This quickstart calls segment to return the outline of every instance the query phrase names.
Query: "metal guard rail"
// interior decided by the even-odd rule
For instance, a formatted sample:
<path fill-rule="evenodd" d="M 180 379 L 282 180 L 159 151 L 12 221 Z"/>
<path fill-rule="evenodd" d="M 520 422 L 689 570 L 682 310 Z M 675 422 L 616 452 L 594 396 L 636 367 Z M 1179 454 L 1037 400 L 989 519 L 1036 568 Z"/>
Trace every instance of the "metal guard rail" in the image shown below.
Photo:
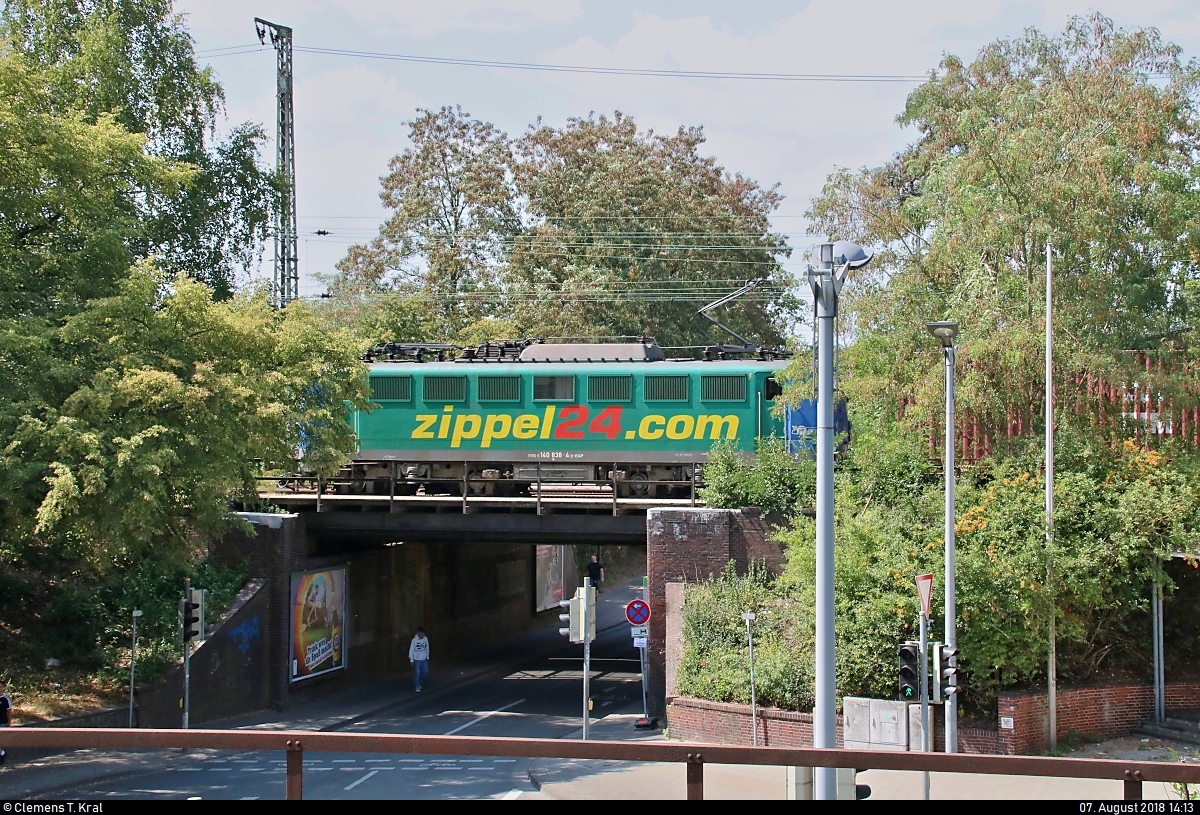
<path fill-rule="evenodd" d="M 686 764 L 687 800 L 702 800 L 704 763 L 875 769 L 1107 779 L 1123 781 L 1125 800 L 1141 800 L 1143 781 L 1200 784 L 1200 765 L 1192 764 L 1068 758 L 903 752 L 883 752 L 820 748 L 751 747 L 667 742 L 583 741 L 548 739 L 390 734 L 357 734 L 297 731 L 64 728 L 9 728 L 2 733 L 5 748 L 33 747 L 143 749 L 196 748 L 285 752 L 286 756 L 286 798 L 293 801 L 303 798 L 303 751 L 388 753 L 614 760 Z"/>
<path fill-rule="evenodd" d="M 471 492 L 471 485 L 527 483 L 529 487 L 536 487 L 530 496 L 508 496 L 534 502 L 540 516 L 543 498 L 542 491 L 544 487 L 551 488 L 580 485 L 609 487 L 612 493 L 606 498 L 602 495 L 595 496 L 611 502 L 613 515 L 617 515 L 620 502 L 626 499 L 619 496 L 618 485 L 629 483 L 628 479 L 618 480 L 615 475 L 617 465 L 613 463 L 614 475 L 607 479 L 573 479 L 569 482 L 542 480 L 540 468 L 543 463 L 553 467 L 553 462 L 539 462 L 537 477 L 531 481 L 520 479 L 471 480 L 467 474 L 460 478 L 438 477 L 400 477 L 394 470 L 388 477 L 320 476 L 305 476 L 285 474 L 273 476 L 256 476 L 253 481 L 273 483 L 296 499 L 312 496 L 316 503 L 316 511 L 321 511 L 321 498 L 330 487 L 385 484 L 389 487 L 386 495 L 371 493 L 372 497 L 389 499 L 389 512 L 393 511 L 398 485 L 444 485 L 459 489 L 459 495 L 445 494 L 434 498 L 460 498 L 463 514 L 467 514 L 471 499 L 484 497 Z M 688 480 L 659 480 L 644 482 L 647 487 L 688 487 L 691 506 L 696 506 L 698 491 L 705 486 L 701 468 L 693 465 L 692 478 Z M 363 496 L 363 492 L 341 496 L 350 499 Z M 472 467 L 472 462 L 464 462 L 464 474 Z M 259 495 L 273 493 L 259 488 Z"/>

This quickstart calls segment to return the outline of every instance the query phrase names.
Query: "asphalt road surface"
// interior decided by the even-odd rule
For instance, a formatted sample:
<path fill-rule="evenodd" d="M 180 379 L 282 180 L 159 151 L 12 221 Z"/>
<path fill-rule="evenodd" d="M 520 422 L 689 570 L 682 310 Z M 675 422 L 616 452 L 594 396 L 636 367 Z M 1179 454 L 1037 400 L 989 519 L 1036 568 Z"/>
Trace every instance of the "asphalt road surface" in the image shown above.
<path fill-rule="evenodd" d="M 344 732 L 560 738 L 580 738 L 582 709 L 582 646 L 564 643 L 552 654 L 531 658 L 515 670 L 498 670 L 468 683 L 439 692 L 436 662 L 421 694 L 410 691 L 392 707 L 340 730 Z M 515 798 L 535 792 L 528 776 L 529 759 L 305 752 L 304 760 L 304 798 L 309 799 L 400 799 Z M 153 799 L 175 800 L 192 797 L 227 800 L 284 799 L 285 759 L 278 753 L 193 750 L 164 761 L 162 767 L 100 784 L 75 787 L 68 794 L 86 800 Z M 638 652 L 633 648 L 627 625 L 600 632 L 592 648 L 592 679 L 593 719 L 613 715 L 628 716 L 628 728 L 642 707 Z"/>

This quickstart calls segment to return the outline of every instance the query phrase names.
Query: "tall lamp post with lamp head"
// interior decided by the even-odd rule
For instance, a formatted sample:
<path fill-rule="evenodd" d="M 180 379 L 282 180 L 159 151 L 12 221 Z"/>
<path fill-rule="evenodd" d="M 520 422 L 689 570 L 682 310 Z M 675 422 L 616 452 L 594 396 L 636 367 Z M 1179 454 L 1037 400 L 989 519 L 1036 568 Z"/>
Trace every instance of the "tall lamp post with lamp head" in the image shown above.
<path fill-rule="evenodd" d="M 954 428 L 955 394 L 955 342 L 959 329 L 958 322 L 939 321 L 927 323 L 926 328 L 940 343 L 943 349 L 945 364 L 945 462 L 944 466 L 945 486 L 945 552 L 944 639 L 949 655 L 947 669 L 956 667 L 955 530 L 955 508 L 954 497 L 955 475 L 955 432 Z M 957 736 L 957 670 L 950 670 L 945 698 L 945 748 L 947 753 L 958 753 Z M 935 677 L 934 682 L 941 682 L 942 677 Z"/>
<path fill-rule="evenodd" d="M 872 253 L 849 241 L 820 244 L 816 258 L 819 266 L 808 268 L 808 280 L 816 302 L 818 329 L 818 389 L 816 443 L 816 528 L 815 693 L 813 747 L 836 748 L 836 708 L 834 622 L 834 525 L 833 460 L 834 456 L 833 379 L 834 321 L 837 315 L 838 297 L 850 270 L 864 267 L 871 259 Z M 836 796 L 836 768 L 814 768 L 814 797 L 819 800 L 834 800 Z"/>

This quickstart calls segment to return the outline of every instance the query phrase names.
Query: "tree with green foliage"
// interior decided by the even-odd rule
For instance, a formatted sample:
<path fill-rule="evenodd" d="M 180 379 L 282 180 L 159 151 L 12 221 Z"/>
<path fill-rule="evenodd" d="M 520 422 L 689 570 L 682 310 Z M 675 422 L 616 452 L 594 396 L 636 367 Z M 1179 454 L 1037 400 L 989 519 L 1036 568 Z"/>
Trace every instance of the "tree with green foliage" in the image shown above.
<path fill-rule="evenodd" d="M 597 335 L 655 335 L 666 344 L 719 344 L 732 341 L 705 322 L 692 321 L 697 308 L 755 278 L 767 281 L 763 289 L 726 307 L 720 317 L 735 330 L 768 347 L 781 344 L 797 301 L 786 291 L 792 281 L 777 261 L 790 253 L 783 236 L 771 230 L 769 218 L 782 199 L 776 187 L 764 188 L 743 175 L 730 173 L 713 158 L 699 153 L 704 141 L 702 129 L 682 127 L 673 136 L 638 130 L 635 120 L 618 112 L 611 116 L 573 118 L 561 129 L 537 123 L 516 145 L 515 183 L 523 199 L 527 227 L 513 242 L 505 277 L 519 318 L 542 333 Z"/>
<path fill-rule="evenodd" d="M 0 630 L 9 666 L 37 666 L 46 655 L 62 658 L 75 667 L 93 667 L 115 648 L 113 637 L 135 603 L 165 601 L 164 584 L 189 570 L 221 569 L 204 561 L 206 543 L 235 524 L 230 502 L 253 497 L 256 462 L 286 464 L 302 452 L 305 467 L 328 472 L 342 463 L 355 446 L 345 405 L 365 405 L 365 377 L 354 338 L 322 324 L 305 304 L 273 312 L 263 294 L 248 290 L 231 297 L 233 270 L 260 247 L 270 189 L 256 159 L 260 136 L 246 130 L 219 144 L 212 141 L 221 88 L 195 65 L 190 37 L 168 3 L 143 0 L 52 2 L 6 3 L 0 45 L 0 369 Z M 125 579 L 140 574 L 145 592 Z"/>
<path fill-rule="evenodd" d="M 1094 420 L 1101 411 L 1118 412 L 1073 379 L 1084 373 L 1116 383 L 1137 379 L 1128 349 L 1179 350 L 1194 319 L 1200 209 L 1195 157 L 1200 149 L 1200 118 L 1194 102 L 1200 89 L 1200 68 L 1152 30 L 1121 31 L 1106 17 L 1073 18 L 1061 36 L 1052 37 L 1031 29 L 1021 37 L 989 44 L 970 64 L 948 55 L 933 78 L 911 93 L 898 122 L 916 129 L 919 138 L 882 167 L 834 173 L 810 209 L 815 231 L 879 248 L 876 261 L 846 286 L 844 312 L 856 338 L 842 358 L 846 393 L 897 415 L 904 399 L 916 406 L 904 413 L 910 427 L 940 412 L 941 356 L 922 328 L 927 320 L 954 319 L 961 323 L 959 406 L 1000 429 L 1006 419 L 1021 417 L 1026 428 L 1037 424 L 1044 389 L 1042 356 L 1046 241 L 1054 245 L 1058 389 L 1062 400 L 1091 397 L 1084 412 Z M 1176 381 L 1174 389 L 1182 401 L 1195 400 L 1194 389 Z"/>
<path fill-rule="evenodd" d="M 409 123 L 412 147 L 393 158 L 382 181 L 381 202 L 393 212 L 369 245 L 353 245 L 330 281 L 333 294 L 353 297 L 371 293 L 385 298 L 379 310 L 393 310 L 390 301 L 410 294 L 433 306 L 437 332 L 421 339 L 447 339 L 486 310 L 486 302 L 479 298 L 493 289 L 507 238 L 520 229 L 513 188 L 509 179 L 512 158 L 507 136 L 490 124 L 472 119 L 459 108 L 442 107 L 439 111 L 421 110 L 418 117 Z"/>
<path fill-rule="evenodd" d="M 718 344 L 730 341 L 706 323 L 693 321 L 696 308 L 754 278 L 767 281 L 759 290 L 727 307 L 720 317 L 737 331 L 765 345 L 780 345 L 796 302 L 787 288 L 791 281 L 777 261 L 789 252 L 783 237 L 770 229 L 769 217 L 782 198 L 774 187 L 766 189 L 699 153 L 704 139 L 699 128 L 684 128 L 671 137 L 638 130 L 634 120 L 622 114 L 571 120 L 561 129 L 539 123 L 515 142 L 490 124 L 473 119 L 459 109 L 423 111 L 410 124 L 412 147 L 393 159 L 380 196 L 393 213 L 370 244 L 352 247 L 330 282 L 332 315 L 353 315 L 368 342 L 412 337 L 419 330 L 432 332 L 423 339 L 499 339 L 526 336 L 656 336 L 666 343 Z M 437 324 L 418 319 L 432 305 Z"/>
<path fill-rule="evenodd" d="M 160 265 L 170 273 L 183 272 L 211 286 L 220 298 L 232 295 L 240 271 L 257 263 L 271 223 L 271 210 L 277 191 L 273 174 L 261 166 L 258 156 L 266 137 L 260 125 L 243 122 L 217 138 L 217 125 L 224 106 L 224 92 L 208 67 L 199 68 L 183 16 L 175 13 L 169 0 L 7 0 L 0 16 L 5 51 L 22 57 L 44 87 L 44 104 L 55 112 L 95 123 L 107 115 L 128 132 L 146 136 L 146 153 L 193 167 L 184 184 L 169 196 L 148 185 L 125 203 L 137 205 L 141 233 L 127 243 L 139 259 L 157 254 Z"/>

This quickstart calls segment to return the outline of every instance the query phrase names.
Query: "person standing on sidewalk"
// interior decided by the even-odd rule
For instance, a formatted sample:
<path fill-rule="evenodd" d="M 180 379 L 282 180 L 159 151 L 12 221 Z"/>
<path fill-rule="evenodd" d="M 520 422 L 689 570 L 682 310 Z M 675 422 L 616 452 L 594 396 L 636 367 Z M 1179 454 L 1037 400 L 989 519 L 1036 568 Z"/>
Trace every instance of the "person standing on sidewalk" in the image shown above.
<path fill-rule="evenodd" d="M 11 697 L 7 695 L 7 689 L 4 682 L 0 681 L 0 727 L 9 727 L 11 724 L 11 715 L 13 704 Z M 6 751 L 0 745 L 0 767 L 3 767 L 7 756 Z"/>
<path fill-rule="evenodd" d="M 598 559 L 598 555 L 592 555 L 591 560 L 587 565 L 587 569 L 589 584 L 599 592 L 599 588 L 604 579 L 604 572 L 603 565 Z"/>
<path fill-rule="evenodd" d="M 425 637 L 424 629 L 419 627 L 410 643 L 409 658 L 414 668 L 414 683 L 416 692 L 422 692 L 422 683 L 428 673 L 429 647 L 429 640 Z"/>

